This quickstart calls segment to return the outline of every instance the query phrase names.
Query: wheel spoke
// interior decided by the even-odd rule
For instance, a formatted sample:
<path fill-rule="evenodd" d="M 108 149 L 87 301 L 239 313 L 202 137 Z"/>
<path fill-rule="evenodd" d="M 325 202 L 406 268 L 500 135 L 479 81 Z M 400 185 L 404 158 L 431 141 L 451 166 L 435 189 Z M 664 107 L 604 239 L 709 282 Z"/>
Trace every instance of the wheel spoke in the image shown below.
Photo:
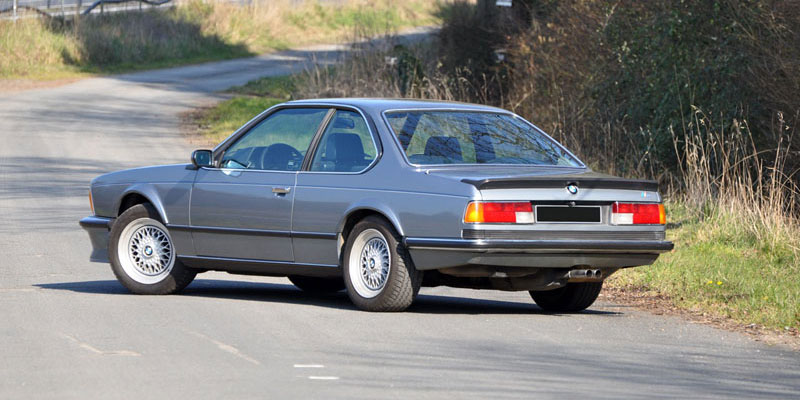
<path fill-rule="evenodd" d="M 363 247 L 359 259 L 360 274 L 362 282 L 369 290 L 374 291 L 380 290 L 384 286 L 387 279 L 390 261 L 390 257 L 387 244 L 383 238 L 379 237 L 372 237 Z"/>
<path fill-rule="evenodd" d="M 128 252 L 135 268 L 142 274 L 150 276 L 157 275 L 163 273 L 168 267 L 172 258 L 172 246 L 167 233 L 155 226 L 146 225 L 137 229 L 131 236 Z"/>

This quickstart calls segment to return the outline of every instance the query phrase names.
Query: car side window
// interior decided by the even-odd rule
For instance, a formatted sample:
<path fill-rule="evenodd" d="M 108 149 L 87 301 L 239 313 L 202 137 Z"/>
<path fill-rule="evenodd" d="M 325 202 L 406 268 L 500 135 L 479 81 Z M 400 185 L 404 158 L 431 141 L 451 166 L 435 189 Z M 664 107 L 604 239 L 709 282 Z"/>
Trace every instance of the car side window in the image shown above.
<path fill-rule="evenodd" d="M 340 172 L 359 172 L 368 167 L 377 156 L 377 148 L 367 126 L 366 122 L 359 113 L 346 110 L 337 110 L 332 120 L 328 125 L 320 141 L 312 162 L 310 170 L 315 171 Z"/>
<path fill-rule="evenodd" d="M 322 108 L 292 108 L 277 111 L 266 118 L 247 132 L 225 151 L 220 164 L 221 168 L 286 171 L 296 171 L 300 169 L 306 152 L 316 132 L 329 110 Z"/>

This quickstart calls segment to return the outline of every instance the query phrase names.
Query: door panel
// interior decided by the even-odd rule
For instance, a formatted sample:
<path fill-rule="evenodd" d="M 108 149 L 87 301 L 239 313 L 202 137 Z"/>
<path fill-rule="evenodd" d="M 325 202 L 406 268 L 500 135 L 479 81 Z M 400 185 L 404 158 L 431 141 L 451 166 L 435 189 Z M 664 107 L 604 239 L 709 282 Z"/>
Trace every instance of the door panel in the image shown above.
<path fill-rule="evenodd" d="M 200 169 L 198 173 L 191 199 L 191 211 L 192 233 L 197 256 L 207 256 L 284 261 L 294 261 L 290 236 L 294 181 L 295 173 L 218 169 Z M 274 188 L 289 189 L 288 193 L 273 193 Z"/>
<path fill-rule="evenodd" d="M 294 261 L 290 230 L 296 171 L 300 170 L 312 141 L 320 126 L 332 111 L 327 108 L 287 108 L 278 110 L 267 116 L 239 137 L 218 156 L 220 168 L 203 168 L 199 170 L 193 188 L 190 213 L 193 239 L 197 256 L 205 256 L 289 262 Z"/>
<path fill-rule="evenodd" d="M 364 196 L 371 195 L 370 191 L 358 188 L 370 188 L 370 177 L 362 172 L 370 167 L 377 158 L 378 150 L 373 135 L 363 117 L 357 112 L 345 110 L 337 110 L 323 133 L 315 150 L 308 172 L 302 172 L 298 174 L 293 213 L 293 245 L 297 262 L 327 264 L 338 264 L 337 225 L 346 209 Z"/>
<path fill-rule="evenodd" d="M 297 262 L 323 264 L 338 264 L 338 255 L 337 226 L 349 206 L 360 199 L 373 194 L 368 190 L 342 189 L 346 185 L 352 185 L 354 180 L 365 181 L 363 176 L 348 175 L 344 176 L 316 174 L 304 172 L 298 175 L 298 185 L 296 189 L 295 209 L 293 215 L 293 228 L 297 234 L 293 239 L 293 246 L 295 250 Z"/>

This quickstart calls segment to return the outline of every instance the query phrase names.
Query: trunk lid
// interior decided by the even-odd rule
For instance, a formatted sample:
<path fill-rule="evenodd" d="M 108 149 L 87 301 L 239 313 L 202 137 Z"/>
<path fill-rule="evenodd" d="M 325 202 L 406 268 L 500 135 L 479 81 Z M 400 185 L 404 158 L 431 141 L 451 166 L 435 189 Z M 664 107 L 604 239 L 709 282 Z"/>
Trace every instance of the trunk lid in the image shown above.
<path fill-rule="evenodd" d="M 457 180 L 471 185 L 482 191 L 500 189 L 543 189 L 566 188 L 570 185 L 574 185 L 579 189 L 599 189 L 626 190 L 658 192 L 658 182 L 650 180 L 627 179 L 591 171 L 587 168 L 549 167 L 536 166 L 526 167 L 479 165 L 481 166 L 462 166 L 444 167 L 425 169 L 427 174 Z"/>

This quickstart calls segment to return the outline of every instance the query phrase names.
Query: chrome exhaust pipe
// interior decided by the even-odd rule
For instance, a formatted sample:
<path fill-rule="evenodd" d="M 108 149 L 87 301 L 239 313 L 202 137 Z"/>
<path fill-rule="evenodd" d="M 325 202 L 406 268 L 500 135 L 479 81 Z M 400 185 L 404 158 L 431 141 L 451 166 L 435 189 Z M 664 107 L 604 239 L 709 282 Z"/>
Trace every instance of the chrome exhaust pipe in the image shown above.
<path fill-rule="evenodd" d="M 575 279 L 590 278 L 593 276 L 589 274 L 591 274 L 591 270 L 581 269 L 577 269 L 579 270 L 570 270 L 568 273 L 568 278 L 571 279 Z"/>
<path fill-rule="evenodd" d="M 571 282 L 592 281 L 598 281 L 603 279 L 603 274 L 602 270 L 596 269 L 575 269 L 571 270 L 567 273 L 567 277 Z"/>

